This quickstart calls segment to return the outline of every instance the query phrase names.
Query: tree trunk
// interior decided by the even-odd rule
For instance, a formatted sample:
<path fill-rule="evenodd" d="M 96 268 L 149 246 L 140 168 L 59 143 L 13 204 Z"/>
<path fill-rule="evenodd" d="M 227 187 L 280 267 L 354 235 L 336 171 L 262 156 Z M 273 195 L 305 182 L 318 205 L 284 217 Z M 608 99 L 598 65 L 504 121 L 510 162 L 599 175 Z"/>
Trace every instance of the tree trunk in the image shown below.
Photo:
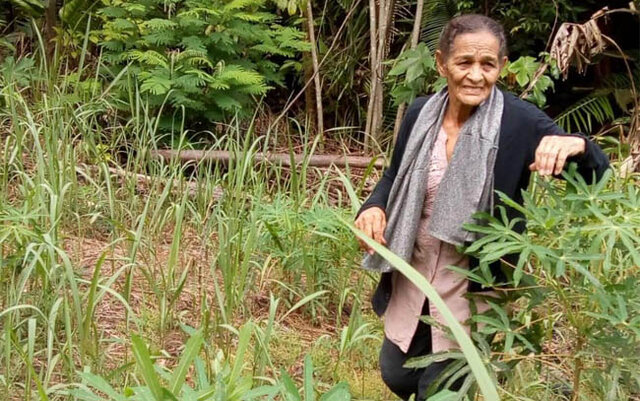
<path fill-rule="evenodd" d="M 305 99 L 305 107 L 306 115 L 309 119 L 311 125 L 315 127 L 317 119 L 316 114 L 314 86 L 308 85 L 304 91 Z M 302 57 L 302 62 L 304 74 L 304 82 L 306 83 L 314 79 L 314 70 L 312 58 L 310 52 L 303 52 Z M 303 24 L 307 34 L 307 38 L 311 44 L 311 35 L 309 31 L 309 24 Z"/>
<path fill-rule="evenodd" d="M 424 0 L 417 0 L 416 12 L 411 37 L 410 49 L 415 49 L 419 41 L 421 29 L 421 25 L 422 17 L 424 6 Z M 402 120 L 403 120 L 406 105 L 405 103 L 401 103 L 398 108 L 394 124 L 393 143 L 395 144 Z"/>
<path fill-rule="evenodd" d="M 370 0 L 369 5 L 370 12 L 371 52 L 371 84 L 369 101 L 367 113 L 367 121 L 365 129 L 365 148 L 370 151 L 372 142 L 380 139 L 384 106 L 383 102 L 384 98 L 383 86 L 384 68 L 383 62 L 387 54 L 387 44 L 389 29 L 392 21 L 394 0 L 378 0 L 377 5 L 375 0 Z"/>
<path fill-rule="evenodd" d="M 311 45 L 311 54 L 313 67 L 315 91 L 316 109 L 317 122 L 316 131 L 321 137 L 321 140 L 323 140 L 324 131 L 322 99 L 321 82 L 319 70 L 319 65 L 317 51 L 317 44 L 315 36 L 312 5 L 311 0 L 307 0 L 307 19 L 309 38 Z"/>
<path fill-rule="evenodd" d="M 372 125 L 375 101 L 377 81 L 377 67 L 377 36 L 378 32 L 377 27 L 377 8 L 375 0 L 369 0 L 370 32 L 370 67 L 371 71 L 369 100 L 368 102 L 365 131 L 365 150 L 369 151 L 374 133 L 372 131 Z"/>
<path fill-rule="evenodd" d="M 57 0 L 49 0 L 45 13 L 44 36 L 44 42 L 48 59 L 51 60 L 53 56 L 55 47 L 54 41 L 55 35 L 55 28 L 57 24 Z"/>

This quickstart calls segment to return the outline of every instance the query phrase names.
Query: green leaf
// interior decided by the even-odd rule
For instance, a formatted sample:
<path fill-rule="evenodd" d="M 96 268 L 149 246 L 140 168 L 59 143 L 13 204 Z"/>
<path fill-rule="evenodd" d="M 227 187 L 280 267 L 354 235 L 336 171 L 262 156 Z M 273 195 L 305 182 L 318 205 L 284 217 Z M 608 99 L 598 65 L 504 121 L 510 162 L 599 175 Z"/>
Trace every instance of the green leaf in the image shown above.
<path fill-rule="evenodd" d="M 345 221 L 341 217 L 337 216 L 342 222 L 354 232 L 357 236 L 401 273 L 404 275 L 426 295 L 431 303 L 436 307 L 441 314 L 465 356 L 476 379 L 482 393 L 485 398 L 491 400 L 498 400 L 499 398 L 496 387 L 476 348 L 464 329 L 447 306 L 436 290 L 425 277 L 402 259 L 383 246 L 372 239 L 349 223 Z"/>
<path fill-rule="evenodd" d="M 326 393 L 320 397 L 319 401 L 351 401 L 351 395 L 349 389 L 348 383 L 339 383 Z"/>
<path fill-rule="evenodd" d="M 457 401 L 458 399 L 458 394 L 449 390 L 443 390 L 428 398 L 427 401 Z"/>
<path fill-rule="evenodd" d="M 313 366 L 311 357 L 308 353 L 305 357 L 304 366 L 304 379 L 303 383 L 304 399 L 306 401 L 314 401 L 315 399 L 313 379 Z"/>
<path fill-rule="evenodd" d="M 88 372 L 79 372 L 78 374 L 86 383 L 92 387 L 108 396 L 112 399 L 116 401 L 126 401 L 126 397 L 120 394 L 103 378 L 92 373 Z"/>
<path fill-rule="evenodd" d="M 281 370 L 281 381 L 283 386 L 282 389 L 282 393 L 286 401 L 302 401 L 302 397 L 299 393 L 297 388 L 291 377 L 283 370 Z"/>
<path fill-rule="evenodd" d="M 163 95 L 167 93 L 171 87 L 171 80 L 164 76 L 158 75 L 151 75 L 144 79 L 140 88 L 142 92 L 149 92 L 155 95 Z"/>
<path fill-rule="evenodd" d="M 169 384 L 169 388 L 172 393 L 178 395 L 183 385 L 190 366 L 194 359 L 198 354 L 204 341 L 202 331 L 200 330 L 189 338 L 186 344 L 179 363 L 173 372 Z"/>
<path fill-rule="evenodd" d="M 145 382 L 149 388 L 153 396 L 156 401 L 163 401 L 165 397 L 165 392 L 161 386 L 156 373 L 147 347 L 143 340 L 138 335 L 134 334 L 132 336 L 132 350 L 137 364 Z"/>

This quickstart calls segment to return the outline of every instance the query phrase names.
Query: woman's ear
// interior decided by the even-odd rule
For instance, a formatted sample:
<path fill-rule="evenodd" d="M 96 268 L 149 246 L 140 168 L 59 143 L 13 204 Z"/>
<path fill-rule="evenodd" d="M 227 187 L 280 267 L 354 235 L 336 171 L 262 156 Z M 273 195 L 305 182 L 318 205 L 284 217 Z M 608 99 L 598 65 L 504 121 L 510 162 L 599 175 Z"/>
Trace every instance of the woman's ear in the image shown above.
<path fill-rule="evenodd" d="M 442 52 L 440 50 L 436 50 L 435 54 L 436 64 L 437 69 L 441 77 L 446 77 L 446 71 L 445 60 L 444 60 Z"/>

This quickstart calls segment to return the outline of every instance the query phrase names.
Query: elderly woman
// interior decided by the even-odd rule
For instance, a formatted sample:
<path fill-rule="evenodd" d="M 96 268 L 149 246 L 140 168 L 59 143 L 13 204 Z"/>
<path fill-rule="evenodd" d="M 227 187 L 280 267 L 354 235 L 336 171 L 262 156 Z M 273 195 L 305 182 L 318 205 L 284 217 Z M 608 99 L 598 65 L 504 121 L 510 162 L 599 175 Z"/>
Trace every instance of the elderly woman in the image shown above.
<path fill-rule="evenodd" d="M 521 190 L 526 188 L 533 170 L 542 176 L 559 175 L 569 160 L 577 162 L 579 171 L 585 178 L 600 177 L 609 164 L 599 147 L 580 134 L 567 134 L 535 106 L 497 88 L 495 84 L 507 59 L 505 34 L 499 23 L 483 15 L 464 15 L 452 19 L 443 30 L 435 56 L 439 73 L 447 80 L 447 87 L 432 96 L 417 98 L 408 110 L 401 127 L 390 165 L 357 216 L 355 226 L 409 262 L 430 281 L 462 324 L 471 316 L 467 291 L 483 290 L 446 267 L 450 265 L 466 268 L 477 267 L 478 261 L 458 252 L 456 247 L 474 241 L 474 235 L 462 228 L 463 223 L 472 222 L 472 214 L 479 211 L 494 211 L 494 190 L 499 190 L 518 202 L 522 201 Z M 411 282 L 393 269 L 385 260 L 361 243 L 368 252 L 363 262 L 365 269 L 383 273 L 372 300 L 374 311 L 384 319 L 385 336 L 380 354 L 380 365 L 383 380 L 394 393 L 405 400 L 417 393 L 417 400 L 425 400 L 427 389 L 449 361 L 436 363 L 422 369 L 407 369 L 402 366 L 408 358 L 457 348 L 457 344 L 435 326 L 431 327 L 419 320 L 420 315 L 429 315 L 439 322 L 443 322 L 438 312 Z M 499 265 L 492 265 L 491 270 L 498 282 L 505 279 Z M 518 216 L 517 210 L 506 208 L 510 217 Z"/>

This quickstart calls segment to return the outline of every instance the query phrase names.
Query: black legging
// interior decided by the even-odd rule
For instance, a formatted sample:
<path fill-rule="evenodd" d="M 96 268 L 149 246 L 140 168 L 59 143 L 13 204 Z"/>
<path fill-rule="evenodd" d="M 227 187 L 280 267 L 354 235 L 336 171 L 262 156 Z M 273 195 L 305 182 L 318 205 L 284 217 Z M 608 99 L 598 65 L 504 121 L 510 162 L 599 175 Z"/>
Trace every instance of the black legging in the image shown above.
<path fill-rule="evenodd" d="M 417 394 L 416 401 L 424 401 L 426 397 L 426 392 L 430 385 L 447 366 L 452 361 L 448 360 L 433 363 L 426 368 L 414 369 L 403 368 L 404 364 L 408 358 L 430 354 L 432 350 L 430 326 L 420 321 L 408 350 L 406 354 L 385 336 L 380 353 L 379 361 L 382 379 L 392 392 L 404 400 L 408 400 L 412 394 Z M 455 391 L 460 388 L 465 378 L 463 377 L 454 382 L 450 389 Z M 426 300 L 422 310 L 423 315 L 429 314 L 428 300 Z"/>

